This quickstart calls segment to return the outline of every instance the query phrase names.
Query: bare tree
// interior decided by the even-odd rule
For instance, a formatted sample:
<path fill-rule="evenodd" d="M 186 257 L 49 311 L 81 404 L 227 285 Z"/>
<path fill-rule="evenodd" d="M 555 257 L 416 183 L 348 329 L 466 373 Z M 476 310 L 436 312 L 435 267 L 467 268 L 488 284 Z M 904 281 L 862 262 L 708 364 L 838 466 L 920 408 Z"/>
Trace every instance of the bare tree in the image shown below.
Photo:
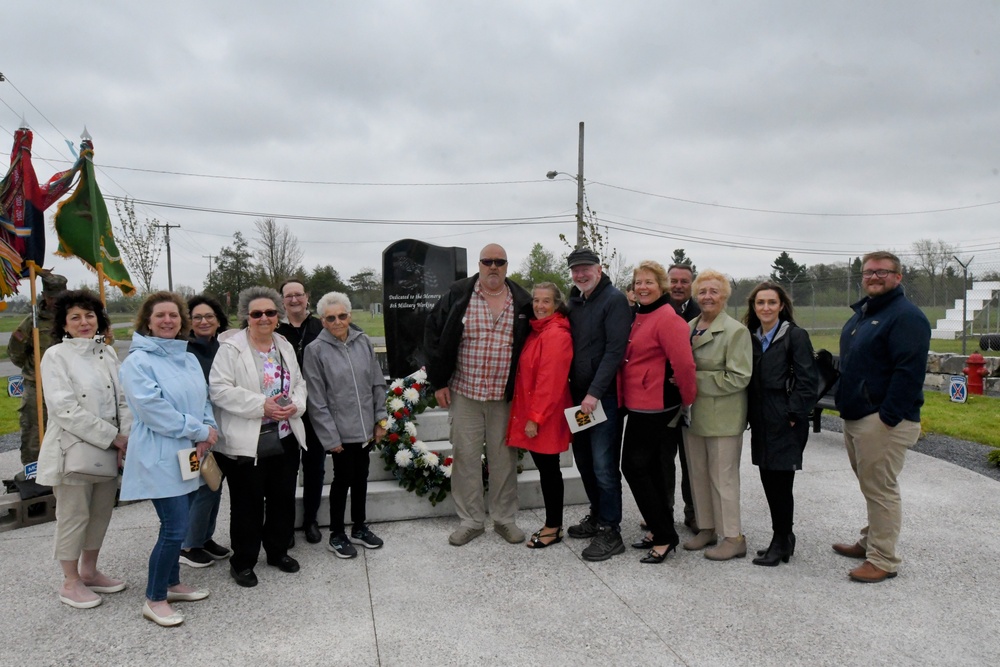
<path fill-rule="evenodd" d="M 927 274 L 931 289 L 931 305 L 936 306 L 936 290 L 939 274 L 943 283 L 946 270 L 953 261 L 953 256 L 956 251 L 954 247 L 940 239 L 936 241 L 928 239 L 919 239 L 912 244 L 912 249 L 917 259 L 918 266 Z"/>
<path fill-rule="evenodd" d="M 274 287 L 295 274 L 299 267 L 303 257 L 303 252 L 299 247 L 297 239 L 285 225 L 280 225 L 272 218 L 265 218 L 254 221 L 258 236 L 254 241 L 256 255 L 266 280 Z"/>
<path fill-rule="evenodd" d="M 134 208 L 134 201 L 127 198 L 114 200 L 119 221 L 115 234 L 116 244 L 123 255 L 131 274 L 137 278 L 142 293 L 152 292 L 152 281 L 162 248 L 158 219 L 145 219 L 141 221 L 137 218 Z"/>

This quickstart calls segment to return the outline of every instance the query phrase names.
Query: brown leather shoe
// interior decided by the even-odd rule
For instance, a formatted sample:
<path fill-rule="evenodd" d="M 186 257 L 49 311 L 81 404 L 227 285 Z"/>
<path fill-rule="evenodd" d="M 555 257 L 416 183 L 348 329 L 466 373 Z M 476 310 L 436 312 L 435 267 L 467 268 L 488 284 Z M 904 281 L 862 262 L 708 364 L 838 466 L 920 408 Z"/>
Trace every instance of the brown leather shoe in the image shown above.
<path fill-rule="evenodd" d="M 897 576 L 897 572 L 888 572 L 878 567 L 866 560 L 863 564 L 854 569 L 849 572 L 849 576 L 852 580 L 863 583 L 878 583 Z"/>
<path fill-rule="evenodd" d="M 851 558 L 862 559 L 866 559 L 866 550 L 857 543 L 853 544 L 836 543 L 832 545 L 833 550 L 840 555 Z"/>

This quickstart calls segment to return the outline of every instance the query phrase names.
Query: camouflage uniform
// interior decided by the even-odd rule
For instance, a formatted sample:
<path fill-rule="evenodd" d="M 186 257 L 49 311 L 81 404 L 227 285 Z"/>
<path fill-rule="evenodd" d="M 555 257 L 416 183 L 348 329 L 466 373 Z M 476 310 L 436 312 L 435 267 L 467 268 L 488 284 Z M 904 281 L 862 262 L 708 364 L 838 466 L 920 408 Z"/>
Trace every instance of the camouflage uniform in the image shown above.
<path fill-rule="evenodd" d="M 21 460 L 22 466 L 37 461 L 40 447 L 36 400 L 36 381 L 34 361 L 34 346 L 32 330 L 32 318 L 29 314 L 12 334 L 8 346 L 8 354 L 10 361 L 22 369 L 24 391 L 19 411 L 19 420 L 21 431 Z M 57 342 L 52 336 L 51 332 L 55 315 L 46 302 L 45 297 L 53 298 L 60 292 L 66 289 L 66 278 L 55 274 L 42 275 L 43 291 L 41 297 L 38 301 L 38 323 L 40 349 L 42 353 Z M 47 412 L 43 406 L 43 418 L 47 420 Z"/>

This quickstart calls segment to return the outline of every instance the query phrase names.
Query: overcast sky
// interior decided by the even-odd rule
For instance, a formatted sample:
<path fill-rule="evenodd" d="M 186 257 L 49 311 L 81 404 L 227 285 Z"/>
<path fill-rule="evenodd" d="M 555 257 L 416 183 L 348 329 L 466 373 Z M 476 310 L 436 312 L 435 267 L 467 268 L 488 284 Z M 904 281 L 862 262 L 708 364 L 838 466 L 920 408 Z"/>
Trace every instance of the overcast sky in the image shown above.
<path fill-rule="evenodd" d="M 558 233 L 574 236 L 576 185 L 569 177 L 546 181 L 547 170 L 577 173 L 578 122 L 586 122 L 584 175 L 589 206 L 610 225 L 610 241 L 630 265 L 649 258 L 665 262 L 680 247 L 698 264 L 741 277 L 763 274 L 781 249 L 803 264 L 841 262 L 880 246 L 906 252 L 917 238 L 945 239 L 982 267 L 1000 268 L 1000 5 L 996 2 L 789 2 L 562 1 L 238 2 L 174 0 L 168 3 L 17 0 L 3 3 L 0 99 L 0 158 L 5 164 L 22 114 L 35 133 L 34 165 L 43 180 L 72 160 L 64 139 L 77 143 L 84 124 L 93 137 L 99 183 L 106 197 L 124 196 L 213 212 L 139 204 L 139 215 L 181 226 L 171 231 L 174 284 L 202 288 L 210 261 L 240 228 L 252 236 L 255 214 L 365 220 L 361 223 L 283 219 L 301 241 L 306 269 L 331 263 L 345 279 L 364 267 L 381 267 L 381 250 L 400 237 L 467 247 L 471 259 L 488 242 L 503 243 L 515 268 L 536 241 L 562 254 Z M 77 260 L 57 258 L 55 232 L 49 231 L 47 264 L 70 276 L 72 284 L 89 277 Z M 156 282 L 166 288 L 166 255 L 162 255 Z M 417 221 L 499 221 L 425 226 Z M 387 226 L 375 220 L 412 221 Z"/>

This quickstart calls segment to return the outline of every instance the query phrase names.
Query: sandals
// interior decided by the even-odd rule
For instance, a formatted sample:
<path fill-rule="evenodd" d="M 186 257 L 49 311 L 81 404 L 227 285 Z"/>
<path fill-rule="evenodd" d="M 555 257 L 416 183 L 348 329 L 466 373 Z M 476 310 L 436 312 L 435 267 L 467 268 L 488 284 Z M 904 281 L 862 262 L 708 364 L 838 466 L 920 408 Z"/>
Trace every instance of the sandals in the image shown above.
<path fill-rule="evenodd" d="M 563 532 L 562 528 L 549 529 L 551 532 L 542 532 L 546 529 L 544 528 L 536 532 L 531 536 L 526 545 L 528 548 L 537 549 L 541 549 L 562 541 L 563 536 Z M 554 538 L 549 541 L 543 541 L 543 539 Z"/>

